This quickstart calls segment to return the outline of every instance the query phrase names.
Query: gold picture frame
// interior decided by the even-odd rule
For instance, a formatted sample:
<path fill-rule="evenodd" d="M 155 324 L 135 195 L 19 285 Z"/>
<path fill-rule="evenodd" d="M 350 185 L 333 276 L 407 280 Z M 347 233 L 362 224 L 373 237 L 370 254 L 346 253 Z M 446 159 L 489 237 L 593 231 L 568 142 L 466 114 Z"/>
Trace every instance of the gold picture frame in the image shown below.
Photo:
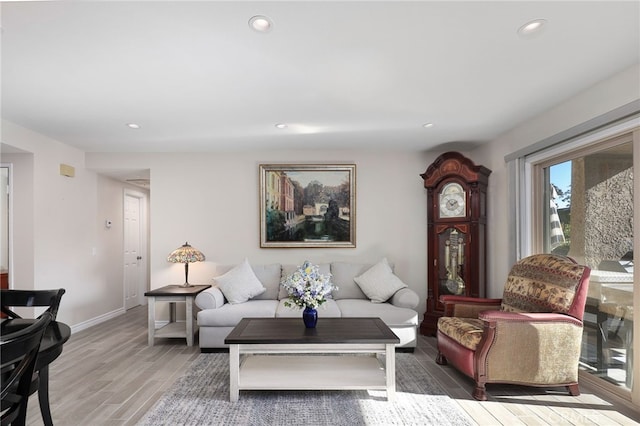
<path fill-rule="evenodd" d="M 355 164 L 259 164 L 260 184 L 260 248 L 289 248 L 312 247 L 335 248 L 352 248 L 356 246 L 356 198 L 355 194 L 356 168 Z"/>

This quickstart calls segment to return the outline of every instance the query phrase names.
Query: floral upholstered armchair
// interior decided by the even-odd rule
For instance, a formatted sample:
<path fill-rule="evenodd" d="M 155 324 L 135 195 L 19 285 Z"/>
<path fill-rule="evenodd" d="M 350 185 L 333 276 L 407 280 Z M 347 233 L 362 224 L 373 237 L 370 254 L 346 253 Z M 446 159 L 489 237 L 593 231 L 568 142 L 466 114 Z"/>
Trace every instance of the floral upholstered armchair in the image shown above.
<path fill-rule="evenodd" d="M 484 299 L 461 296 L 442 296 L 441 300 L 445 306 L 445 315 L 439 319 L 437 332 L 438 354 L 436 362 L 441 365 L 450 364 L 477 382 L 473 395 L 476 400 L 487 400 L 485 383 L 504 383 L 543 387 L 565 386 L 571 395 L 579 395 L 578 376 L 578 365 L 580 355 L 584 313 L 590 273 L 590 268 L 578 264 L 568 257 L 548 254 L 538 254 L 523 259 L 514 265 L 508 276 L 502 299 Z"/>

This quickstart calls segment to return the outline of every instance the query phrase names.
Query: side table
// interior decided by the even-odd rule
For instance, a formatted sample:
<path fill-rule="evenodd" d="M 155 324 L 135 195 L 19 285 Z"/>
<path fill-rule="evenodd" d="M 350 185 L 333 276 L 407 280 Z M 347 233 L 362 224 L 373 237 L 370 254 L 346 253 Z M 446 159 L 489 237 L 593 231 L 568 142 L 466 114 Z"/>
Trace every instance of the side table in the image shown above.
<path fill-rule="evenodd" d="M 145 296 L 149 298 L 148 303 L 148 345 L 153 347 L 155 337 L 170 338 L 186 338 L 187 346 L 193 346 L 194 336 L 197 327 L 194 323 L 193 310 L 193 302 L 197 294 L 212 286 L 210 285 L 193 285 L 186 287 L 179 285 L 169 285 L 160 288 L 145 292 Z M 156 301 L 170 302 L 170 320 L 168 324 L 160 328 L 156 329 L 155 324 L 155 305 Z M 185 323 L 176 322 L 176 302 L 184 302 L 186 306 L 186 318 Z"/>

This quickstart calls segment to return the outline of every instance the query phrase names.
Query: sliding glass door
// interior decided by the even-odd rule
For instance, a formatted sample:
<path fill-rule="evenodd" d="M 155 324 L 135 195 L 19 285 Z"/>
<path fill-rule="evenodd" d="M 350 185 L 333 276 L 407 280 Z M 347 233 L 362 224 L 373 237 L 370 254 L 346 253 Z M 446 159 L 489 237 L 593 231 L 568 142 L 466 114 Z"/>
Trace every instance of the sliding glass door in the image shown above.
<path fill-rule="evenodd" d="M 557 155 L 535 166 L 533 175 L 537 176 L 538 210 L 538 251 L 567 255 L 592 268 L 586 311 L 580 368 L 586 372 L 621 388 L 630 390 L 633 383 L 633 284 L 634 264 L 633 241 L 633 134 L 629 133 L 585 147 Z"/>

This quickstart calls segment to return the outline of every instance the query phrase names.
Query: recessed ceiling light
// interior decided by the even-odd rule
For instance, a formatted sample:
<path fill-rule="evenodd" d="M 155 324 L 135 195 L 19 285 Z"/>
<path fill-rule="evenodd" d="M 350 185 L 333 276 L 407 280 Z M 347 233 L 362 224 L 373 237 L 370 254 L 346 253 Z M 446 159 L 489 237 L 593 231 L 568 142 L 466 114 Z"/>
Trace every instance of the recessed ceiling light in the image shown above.
<path fill-rule="evenodd" d="M 528 36 L 539 32 L 544 27 L 547 22 L 545 19 L 537 19 L 528 22 L 521 26 L 517 31 L 520 36 Z"/>
<path fill-rule="evenodd" d="M 264 16 L 258 15 L 252 17 L 249 21 L 249 26 L 256 31 L 264 33 L 269 31 L 272 27 L 272 23 L 270 19 Z"/>
<path fill-rule="evenodd" d="M 141 126 L 135 123 L 128 123 L 127 126 L 128 127 L 132 129 L 140 129 Z"/>
<path fill-rule="evenodd" d="M 432 123 L 427 123 L 423 124 L 423 127 L 426 128 L 430 128 L 434 126 L 434 124 Z"/>
<path fill-rule="evenodd" d="M 279 123 L 274 126 L 279 129 L 284 129 L 288 127 L 288 125 L 283 123 Z"/>

